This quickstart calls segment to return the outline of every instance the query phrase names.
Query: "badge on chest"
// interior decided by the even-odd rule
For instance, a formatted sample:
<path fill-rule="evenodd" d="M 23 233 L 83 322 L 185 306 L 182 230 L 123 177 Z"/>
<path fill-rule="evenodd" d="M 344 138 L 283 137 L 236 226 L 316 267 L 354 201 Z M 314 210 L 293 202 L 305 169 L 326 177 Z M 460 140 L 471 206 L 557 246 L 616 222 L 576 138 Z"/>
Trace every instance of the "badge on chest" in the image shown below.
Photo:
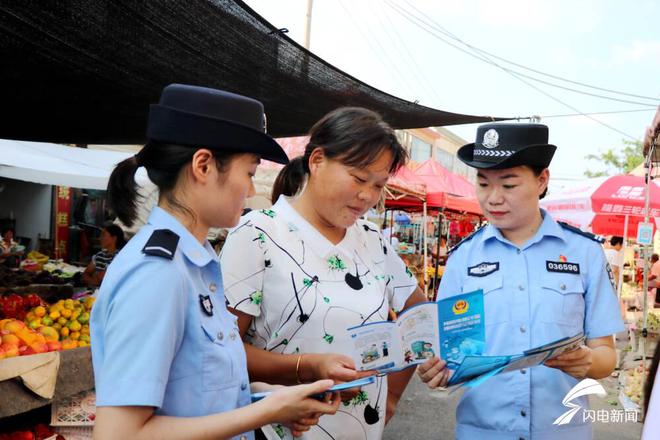
<path fill-rule="evenodd" d="M 578 263 L 573 263 L 566 261 L 546 261 L 546 270 L 550 272 L 576 274 L 580 274 L 580 268 Z"/>
<path fill-rule="evenodd" d="M 209 316 L 213 316 L 213 305 L 210 299 L 210 295 L 204 295 L 200 294 L 199 296 L 200 302 L 201 307 L 205 314 Z"/>
<path fill-rule="evenodd" d="M 488 275 L 499 270 L 499 262 L 483 262 L 474 266 L 468 267 L 468 276 L 483 277 Z"/>

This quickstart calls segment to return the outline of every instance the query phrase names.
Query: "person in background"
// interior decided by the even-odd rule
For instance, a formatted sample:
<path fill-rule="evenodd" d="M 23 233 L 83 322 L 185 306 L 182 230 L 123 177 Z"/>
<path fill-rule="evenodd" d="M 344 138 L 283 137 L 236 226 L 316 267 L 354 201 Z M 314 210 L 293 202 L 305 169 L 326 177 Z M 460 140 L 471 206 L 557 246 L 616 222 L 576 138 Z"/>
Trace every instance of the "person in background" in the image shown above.
<path fill-rule="evenodd" d="M 655 280 L 660 281 L 660 256 L 654 253 L 651 257 L 651 265 L 648 277 L 649 282 Z M 660 289 L 651 286 L 651 283 L 649 283 L 649 290 L 652 294 L 651 298 L 653 298 L 654 303 L 654 307 L 660 307 L 660 299 L 658 296 L 658 292 Z"/>
<path fill-rule="evenodd" d="M 606 258 L 611 268 L 615 282 L 615 286 L 618 286 L 621 271 L 623 270 L 624 260 L 624 256 L 622 248 L 623 244 L 623 237 L 617 236 L 613 236 L 606 242 L 607 244 L 604 249 Z"/>
<path fill-rule="evenodd" d="M 14 230 L 10 227 L 5 227 L 2 231 L 2 238 L 0 242 L 0 264 L 2 264 L 11 267 L 18 267 L 20 260 L 24 253 L 22 250 L 18 250 L 18 243 L 14 239 Z"/>
<path fill-rule="evenodd" d="M 83 283 L 89 287 L 96 287 L 100 286 L 107 269 L 110 264 L 116 255 L 123 247 L 125 243 L 124 231 L 117 224 L 108 224 L 102 230 L 100 236 L 101 251 L 93 256 L 92 260 L 86 268 L 82 275 Z"/>

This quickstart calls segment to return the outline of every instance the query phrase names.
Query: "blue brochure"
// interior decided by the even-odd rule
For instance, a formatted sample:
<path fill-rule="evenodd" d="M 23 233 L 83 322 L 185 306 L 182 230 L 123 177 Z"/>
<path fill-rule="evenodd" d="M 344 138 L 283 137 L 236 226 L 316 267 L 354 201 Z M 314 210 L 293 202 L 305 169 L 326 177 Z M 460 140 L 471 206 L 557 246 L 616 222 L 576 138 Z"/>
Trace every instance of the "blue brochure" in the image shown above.
<path fill-rule="evenodd" d="M 560 339 L 526 351 L 521 354 L 502 356 L 465 356 L 462 361 L 454 370 L 448 384 L 450 386 L 461 384 L 468 386 L 477 386 L 487 379 L 497 374 L 509 372 L 541 365 L 547 360 L 578 348 L 585 343 L 585 335 L 581 332 L 573 336 Z"/>
<path fill-rule="evenodd" d="M 385 321 L 370 323 L 348 329 L 352 344 L 353 351 L 352 355 L 359 370 L 377 370 L 381 372 L 393 372 L 422 363 L 437 355 L 447 360 L 457 367 L 465 356 L 482 354 L 485 347 L 484 304 L 482 291 L 478 290 L 435 302 L 419 303 L 401 312 L 395 321 Z"/>

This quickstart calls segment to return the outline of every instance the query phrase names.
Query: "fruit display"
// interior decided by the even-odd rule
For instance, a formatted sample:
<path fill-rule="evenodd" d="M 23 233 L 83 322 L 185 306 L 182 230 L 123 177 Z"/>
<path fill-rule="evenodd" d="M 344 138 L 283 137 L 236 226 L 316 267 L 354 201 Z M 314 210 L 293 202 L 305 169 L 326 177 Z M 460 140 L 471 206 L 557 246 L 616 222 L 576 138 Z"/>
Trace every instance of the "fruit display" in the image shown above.
<path fill-rule="evenodd" d="M 13 318 L 21 320 L 24 320 L 29 310 L 42 304 L 41 298 L 35 294 L 29 294 L 22 296 L 15 293 L 9 293 L 11 294 L 0 296 L 0 319 Z"/>
<path fill-rule="evenodd" d="M 60 300 L 49 306 L 39 306 L 32 309 L 27 313 L 25 321 L 30 329 L 41 329 L 50 333 L 54 333 L 62 343 L 64 349 L 88 346 L 90 342 L 90 337 L 89 324 L 90 314 L 95 298 L 91 297 L 87 297 L 80 300 L 66 299 L 68 300 Z"/>
<path fill-rule="evenodd" d="M 0 287 L 7 287 L 28 286 L 32 284 L 65 284 L 71 282 L 71 277 L 60 277 L 56 272 L 52 273 L 45 271 L 33 272 L 22 270 L 12 270 L 3 266 L 0 266 Z"/>
<path fill-rule="evenodd" d="M 90 338 L 89 321 L 91 309 L 96 298 L 88 297 L 80 300 L 61 300 L 52 305 L 38 305 L 29 310 L 25 315 L 25 321 L 11 318 L 0 320 L 0 359 L 11 357 L 90 346 Z"/>
<path fill-rule="evenodd" d="M 643 380 L 644 367 L 641 364 L 634 369 L 626 370 L 623 379 L 622 377 L 623 390 L 624 394 L 633 402 L 638 405 L 641 405 L 642 393 L 644 385 Z M 646 375 L 648 375 L 648 367 L 646 370 Z"/>

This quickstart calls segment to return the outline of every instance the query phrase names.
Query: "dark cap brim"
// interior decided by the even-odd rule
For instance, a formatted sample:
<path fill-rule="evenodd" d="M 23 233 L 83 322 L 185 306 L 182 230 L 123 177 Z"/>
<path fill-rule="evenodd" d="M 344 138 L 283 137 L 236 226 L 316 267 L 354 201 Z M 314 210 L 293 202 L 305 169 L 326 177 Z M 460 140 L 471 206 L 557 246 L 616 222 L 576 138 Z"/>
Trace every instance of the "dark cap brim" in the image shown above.
<path fill-rule="evenodd" d="M 504 157 L 498 162 L 490 162 L 475 160 L 473 155 L 475 144 L 471 143 L 463 146 L 458 150 L 457 155 L 462 162 L 471 167 L 481 169 L 504 169 L 524 165 L 544 168 L 548 167 L 553 157 L 556 150 L 556 145 L 547 144 L 529 145 L 519 150 L 510 156 Z"/>
<path fill-rule="evenodd" d="M 234 122 L 182 111 L 154 103 L 150 108 L 147 135 L 148 139 L 161 142 L 224 150 L 241 153 L 252 153 L 260 156 L 261 158 L 285 165 L 290 161 L 281 146 L 268 134 L 250 127 Z"/>

